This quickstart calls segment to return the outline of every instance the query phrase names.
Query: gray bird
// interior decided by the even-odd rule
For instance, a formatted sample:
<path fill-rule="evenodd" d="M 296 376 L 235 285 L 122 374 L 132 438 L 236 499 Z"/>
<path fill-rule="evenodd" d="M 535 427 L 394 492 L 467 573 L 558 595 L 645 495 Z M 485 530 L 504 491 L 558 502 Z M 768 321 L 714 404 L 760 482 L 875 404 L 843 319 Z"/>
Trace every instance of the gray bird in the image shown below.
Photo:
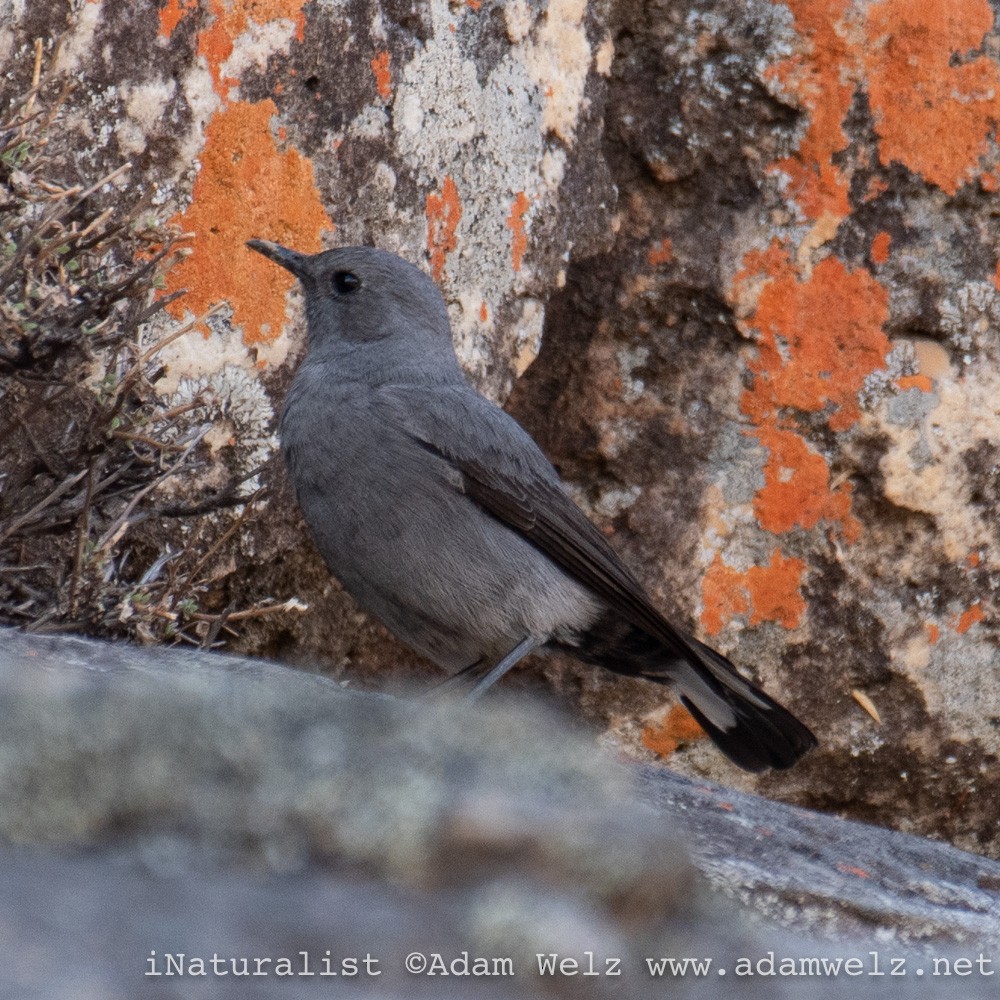
<path fill-rule="evenodd" d="M 558 649 L 614 672 L 670 684 L 724 755 L 747 771 L 789 767 L 817 743 L 812 733 L 788 711 L 740 675 L 726 658 L 667 622 L 609 544 L 569 497 L 552 465 L 519 423 L 468 385 L 455 357 L 446 305 L 431 278 L 393 254 L 370 247 L 345 247 L 309 256 L 260 239 L 247 244 L 293 273 L 304 287 L 309 347 L 289 390 L 280 426 L 281 447 L 305 520 L 328 567 L 362 608 L 383 622 L 400 640 L 454 675 L 453 681 L 479 694 L 536 648 Z"/>

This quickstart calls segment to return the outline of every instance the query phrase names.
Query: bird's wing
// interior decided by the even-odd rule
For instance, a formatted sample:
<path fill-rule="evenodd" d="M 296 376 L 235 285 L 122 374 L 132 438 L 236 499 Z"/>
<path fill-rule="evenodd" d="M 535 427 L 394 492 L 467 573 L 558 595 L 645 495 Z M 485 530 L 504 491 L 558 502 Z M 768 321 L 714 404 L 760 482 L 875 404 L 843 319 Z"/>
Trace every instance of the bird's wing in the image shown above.
<path fill-rule="evenodd" d="M 467 387 L 432 388 L 395 386 L 379 391 L 388 416 L 417 444 L 452 467 L 451 481 L 481 508 L 526 539 L 581 584 L 596 594 L 623 618 L 657 639 L 679 657 L 700 659 L 693 641 L 674 628 L 650 603 L 642 588 L 598 529 L 587 518 L 562 487 L 557 474 L 530 436 L 508 415 Z"/>
<path fill-rule="evenodd" d="M 742 767 L 752 771 L 789 767 L 817 742 L 812 733 L 786 709 L 742 676 L 725 657 L 675 628 L 652 606 L 640 585 L 623 564 L 612 547 L 564 491 L 557 474 L 533 441 L 512 418 L 466 387 L 429 388 L 396 386 L 379 390 L 384 417 L 437 461 L 443 478 L 503 524 L 516 531 L 624 619 L 662 644 L 665 654 L 661 669 L 640 670 L 641 675 L 655 681 L 675 683 L 685 704 L 723 753 Z"/>

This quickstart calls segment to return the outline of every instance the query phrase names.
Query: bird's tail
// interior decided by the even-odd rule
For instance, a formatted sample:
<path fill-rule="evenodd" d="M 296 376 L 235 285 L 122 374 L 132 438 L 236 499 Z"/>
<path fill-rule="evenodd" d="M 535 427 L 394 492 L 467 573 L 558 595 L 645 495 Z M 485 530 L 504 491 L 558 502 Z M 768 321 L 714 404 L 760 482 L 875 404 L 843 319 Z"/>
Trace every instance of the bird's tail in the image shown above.
<path fill-rule="evenodd" d="M 671 649 L 645 631 L 610 614 L 599 619 L 571 652 L 580 658 L 625 675 L 638 676 L 676 688 L 683 703 L 721 752 L 735 764 L 751 772 L 788 768 L 818 743 L 811 731 L 790 712 L 739 673 L 729 660 L 694 638 L 675 633 L 676 640 Z"/>
<path fill-rule="evenodd" d="M 639 674 L 655 681 L 667 681 L 677 688 L 681 700 L 721 752 L 734 763 L 748 771 L 759 772 L 769 768 L 787 769 L 818 743 L 808 728 L 785 708 L 737 672 L 730 661 L 704 644 L 692 638 L 688 642 L 694 655 L 683 661 L 672 660 L 664 671 L 644 669 Z"/>

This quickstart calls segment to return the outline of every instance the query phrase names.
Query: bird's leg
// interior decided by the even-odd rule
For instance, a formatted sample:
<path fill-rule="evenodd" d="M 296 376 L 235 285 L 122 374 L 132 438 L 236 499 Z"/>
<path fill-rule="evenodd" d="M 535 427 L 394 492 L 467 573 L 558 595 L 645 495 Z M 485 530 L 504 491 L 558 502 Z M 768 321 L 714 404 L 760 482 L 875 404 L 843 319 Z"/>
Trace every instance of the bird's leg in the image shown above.
<path fill-rule="evenodd" d="M 476 683 L 467 696 L 467 700 L 472 701 L 479 697 L 518 663 L 525 656 L 532 652 L 543 644 L 541 640 L 529 636 L 522 640 L 480 679 Z"/>
<path fill-rule="evenodd" d="M 489 666 L 481 659 L 468 665 L 457 672 L 434 684 L 424 695 L 429 696 L 445 695 L 455 689 L 475 680 L 479 673 Z"/>

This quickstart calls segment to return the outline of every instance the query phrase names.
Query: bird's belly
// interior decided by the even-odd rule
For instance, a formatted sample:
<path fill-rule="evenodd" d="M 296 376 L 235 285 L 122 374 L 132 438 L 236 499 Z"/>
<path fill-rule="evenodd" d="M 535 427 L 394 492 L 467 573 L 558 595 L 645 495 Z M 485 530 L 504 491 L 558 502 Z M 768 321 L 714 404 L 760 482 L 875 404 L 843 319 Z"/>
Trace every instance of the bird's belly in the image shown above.
<path fill-rule="evenodd" d="M 306 519 L 327 565 L 360 606 L 387 626 L 399 639 L 441 666 L 454 671 L 482 659 L 498 659 L 529 634 L 542 640 L 580 630 L 596 617 L 599 602 L 529 543 L 488 515 L 450 484 L 422 475 L 417 486 L 403 474 L 380 476 L 373 481 L 360 484 L 345 476 L 319 496 L 299 495 Z"/>

